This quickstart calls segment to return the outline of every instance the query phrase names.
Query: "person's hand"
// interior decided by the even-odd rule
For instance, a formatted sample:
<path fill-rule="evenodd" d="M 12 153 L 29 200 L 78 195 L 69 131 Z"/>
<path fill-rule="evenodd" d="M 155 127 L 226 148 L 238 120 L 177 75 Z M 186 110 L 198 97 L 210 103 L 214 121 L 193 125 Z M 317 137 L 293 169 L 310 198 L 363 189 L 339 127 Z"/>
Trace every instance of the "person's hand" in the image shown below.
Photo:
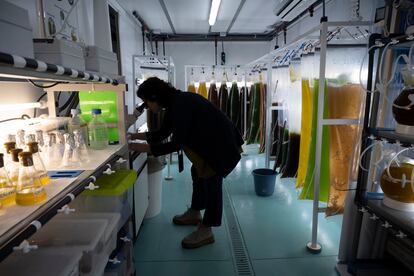
<path fill-rule="evenodd" d="M 150 151 L 150 145 L 146 143 L 129 143 L 128 147 L 130 151 L 140 152 L 144 152 L 149 153 Z"/>

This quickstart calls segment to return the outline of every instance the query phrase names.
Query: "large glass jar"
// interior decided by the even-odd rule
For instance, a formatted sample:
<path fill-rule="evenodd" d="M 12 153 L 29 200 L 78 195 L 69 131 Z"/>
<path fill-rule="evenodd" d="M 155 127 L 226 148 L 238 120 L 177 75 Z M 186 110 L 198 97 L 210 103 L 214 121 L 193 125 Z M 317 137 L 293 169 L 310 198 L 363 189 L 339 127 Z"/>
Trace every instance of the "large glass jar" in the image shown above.
<path fill-rule="evenodd" d="M 407 135 L 414 136 L 414 66 L 410 67 L 406 66 L 406 67 L 402 69 L 401 73 L 403 77 L 405 86 L 402 91 L 394 101 L 394 104 L 392 109 L 394 117 L 397 123 L 396 128 L 396 132 Z"/>
<path fill-rule="evenodd" d="M 412 182 L 414 175 L 414 164 L 405 162 L 398 165 L 394 163 L 389 167 L 389 175 L 386 168 L 381 175 L 381 188 L 384 193 L 384 204 L 392 208 L 400 210 L 409 211 L 414 211 L 414 186 Z"/>

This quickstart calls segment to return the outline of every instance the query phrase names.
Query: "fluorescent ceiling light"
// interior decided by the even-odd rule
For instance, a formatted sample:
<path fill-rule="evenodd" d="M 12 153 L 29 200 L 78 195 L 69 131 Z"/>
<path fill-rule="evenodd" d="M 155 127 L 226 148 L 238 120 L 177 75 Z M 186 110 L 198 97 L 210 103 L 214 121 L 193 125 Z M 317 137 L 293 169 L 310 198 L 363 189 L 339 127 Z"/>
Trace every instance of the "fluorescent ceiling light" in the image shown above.
<path fill-rule="evenodd" d="M 209 20 L 209 25 L 212 26 L 215 24 L 218 13 L 219 8 L 221 3 L 221 0 L 212 0 L 210 11 Z"/>

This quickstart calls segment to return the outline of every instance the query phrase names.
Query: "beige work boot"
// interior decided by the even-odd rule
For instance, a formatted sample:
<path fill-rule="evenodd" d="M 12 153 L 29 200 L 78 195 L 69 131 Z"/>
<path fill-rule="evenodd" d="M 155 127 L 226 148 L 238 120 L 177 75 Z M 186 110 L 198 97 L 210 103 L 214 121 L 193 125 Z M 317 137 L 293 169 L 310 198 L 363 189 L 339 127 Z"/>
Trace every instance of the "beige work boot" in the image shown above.
<path fill-rule="evenodd" d="M 199 224 L 196 231 L 193 232 L 187 236 L 182 240 L 182 247 L 186 249 L 193 249 L 198 248 L 205 245 L 210 244 L 215 242 L 214 235 L 213 235 L 211 227 L 204 226 L 203 224 Z"/>
<path fill-rule="evenodd" d="M 182 214 L 174 216 L 173 221 L 174 224 L 179 225 L 198 225 L 201 221 L 202 219 L 201 214 L 199 210 L 196 210 L 189 208 Z"/>

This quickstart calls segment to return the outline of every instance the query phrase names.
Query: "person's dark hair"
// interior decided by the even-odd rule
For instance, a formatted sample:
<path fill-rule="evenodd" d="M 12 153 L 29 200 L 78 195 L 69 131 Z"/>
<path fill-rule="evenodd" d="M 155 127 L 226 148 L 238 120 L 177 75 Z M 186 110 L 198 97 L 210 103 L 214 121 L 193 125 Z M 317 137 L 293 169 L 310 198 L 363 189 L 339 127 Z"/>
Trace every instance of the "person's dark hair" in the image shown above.
<path fill-rule="evenodd" d="M 139 87 L 137 91 L 137 95 L 140 99 L 156 102 L 160 105 L 166 107 L 171 103 L 172 97 L 179 93 L 179 90 L 178 90 L 168 83 L 156 77 L 151 77 L 144 81 Z"/>

